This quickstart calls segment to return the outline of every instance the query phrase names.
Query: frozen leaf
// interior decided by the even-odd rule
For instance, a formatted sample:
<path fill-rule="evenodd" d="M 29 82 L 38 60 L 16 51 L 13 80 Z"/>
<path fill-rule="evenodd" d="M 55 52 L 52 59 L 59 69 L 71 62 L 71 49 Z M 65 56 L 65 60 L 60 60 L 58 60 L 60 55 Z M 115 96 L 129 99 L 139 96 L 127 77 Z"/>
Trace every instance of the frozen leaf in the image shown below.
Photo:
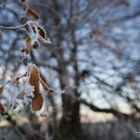
<path fill-rule="evenodd" d="M 31 49 L 31 39 L 29 35 L 27 33 L 26 37 L 25 42 L 26 40 L 26 48 L 30 53 Z"/>
<path fill-rule="evenodd" d="M 44 43 L 47 44 L 51 44 L 51 42 L 48 36 L 47 35 L 47 34 L 43 27 L 36 22 L 34 21 L 28 21 L 28 27 L 29 27 L 28 31 L 32 40 L 36 40 L 34 42 L 39 40 Z"/>
<path fill-rule="evenodd" d="M 32 17 L 34 19 L 38 19 L 39 17 L 37 13 L 28 7 L 27 14 L 27 15 Z"/>
<path fill-rule="evenodd" d="M 50 45 L 51 42 L 47 35 L 46 31 L 44 29 L 41 25 L 37 24 L 36 23 L 34 27 L 33 28 L 33 29 L 36 34 L 38 39 L 44 43 L 49 43 Z"/>
<path fill-rule="evenodd" d="M 27 25 L 26 29 L 31 39 L 32 43 L 31 45 L 35 43 L 34 42 L 38 41 L 37 35 L 36 34 L 33 28 L 33 27 L 35 23 L 36 22 L 30 21 L 29 20 L 27 24 L 28 26 Z"/>
<path fill-rule="evenodd" d="M 37 90 L 39 90 L 39 82 L 40 76 L 39 71 L 37 66 L 33 64 L 29 64 L 28 67 L 29 75 L 30 75 L 29 79 L 29 83 L 33 86 L 35 86 L 33 87 Z"/>
<path fill-rule="evenodd" d="M 32 107 L 33 111 L 35 111 L 40 110 L 43 104 L 43 99 L 40 93 L 39 92 L 39 82 L 40 76 L 39 71 L 36 65 L 32 64 L 29 64 L 28 68 L 30 77 L 29 78 L 29 82 L 33 87 L 34 85 L 34 96 L 32 100 Z"/>
<path fill-rule="evenodd" d="M 32 48 L 31 47 L 31 39 L 29 35 L 27 33 L 25 40 L 25 49 L 24 47 L 21 51 L 23 54 L 25 52 L 27 55 L 30 51 L 31 53 Z"/>
<path fill-rule="evenodd" d="M 23 9 L 26 13 L 26 14 L 34 19 L 38 19 L 39 17 L 37 13 L 28 6 L 25 4 L 23 4 Z"/>
<path fill-rule="evenodd" d="M 36 28 L 34 28 L 35 33 L 36 33 L 42 37 L 42 38 L 46 38 L 47 37 L 46 32 L 42 26 L 36 24 Z"/>
<path fill-rule="evenodd" d="M 54 93 L 54 90 L 48 87 L 48 86 L 40 76 L 40 82 L 42 86 L 44 89 L 45 90 L 49 93 L 47 94 L 51 94 Z"/>
<path fill-rule="evenodd" d="M 49 90 L 49 88 L 42 78 L 40 78 L 40 82 L 43 88 L 47 91 Z"/>
<path fill-rule="evenodd" d="M 37 91 L 35 91 L 36 93 L 35 92 L 36 96 L 32 99 L 32 107 L 33 111 L 37 111 L 41 109 L 43 104 L 43 99 L 41 95 L 42 94 L 37 93 Z"/>

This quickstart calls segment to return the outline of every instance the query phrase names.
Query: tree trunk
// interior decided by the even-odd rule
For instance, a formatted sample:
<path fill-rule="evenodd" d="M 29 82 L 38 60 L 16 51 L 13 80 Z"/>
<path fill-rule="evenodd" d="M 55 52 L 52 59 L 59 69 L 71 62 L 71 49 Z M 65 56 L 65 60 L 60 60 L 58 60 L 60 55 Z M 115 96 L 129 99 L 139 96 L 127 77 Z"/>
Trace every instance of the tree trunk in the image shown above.
<path fill-rule="evenodd" d="M 62 140 L 64 139 L 75 140 L 79 140 L 77 139 L 81 140 L 81 134 L 80 117 L 80 112 L 79 114 L 80 109 L 79 102 L 78 102 L 73 94 L 64 94 L 62 95 L 63 109 L 63 115 L 60 122 L 59 133 L 60 134 L 62 135 L 58 138 Z"/>
<path fill-rule="evenodd" d="M 80 119 L 80 106 L 79 101 L 78 101 L 76 96 L 74 95 L 77 95 L 77 89 L 72 90 L 71 88 L 64 88 L 68 85 L 69 85 L 66 77 L 67 77 L 64 70 L 64 66 L 63 69 L 64 75 L 60 77 L 61 88 L 66 90 L 64 94 L 62 94 L 62 104 L 63 110 L 62 117 L 60 121 L 59 129 L 57 135 L 57 139 L 64 140 L 82 140 L 81 130 Z M 62 77 L 64 76 L 65 78 Z"/>

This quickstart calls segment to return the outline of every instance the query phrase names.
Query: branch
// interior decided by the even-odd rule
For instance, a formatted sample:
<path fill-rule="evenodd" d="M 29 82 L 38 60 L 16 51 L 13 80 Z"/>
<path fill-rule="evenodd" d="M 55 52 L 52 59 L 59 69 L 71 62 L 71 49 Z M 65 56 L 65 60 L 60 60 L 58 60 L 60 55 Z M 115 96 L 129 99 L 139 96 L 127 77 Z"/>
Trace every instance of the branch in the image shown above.
<path fill-rule="evenodd" d="M 121 17 L 117 19 L 111 20 L 106 23 L 109 25 L 115 25 L 121 22 L 123 22 L 134 19 L 140 16 L 140 12 L 138 12 L 132 15 L 128 15 Z"/>
<path fill-rule="evenodd" d="M 111 113 L 117 117 L 123 116 L 128 118 L 130 115 L 128 114 L 123 113 L 118 111 L 111 108 L 109 109 L 104 109 L 106 108 L 103 109 L 96 106 L 92 104 L 87 102 L 86 100 L 82 99 L 80 99 L 79 102 L 87 106 L 93 111 L 100 112 Z"/>
<path fill-rule="evenodd" d="M 26 23 L 20 26 L 14 27 L 7 27 L 0 25 L 1 30 L 2 29 L 9 30 L 17 30 L 23 28 L 28 24 Z"/>

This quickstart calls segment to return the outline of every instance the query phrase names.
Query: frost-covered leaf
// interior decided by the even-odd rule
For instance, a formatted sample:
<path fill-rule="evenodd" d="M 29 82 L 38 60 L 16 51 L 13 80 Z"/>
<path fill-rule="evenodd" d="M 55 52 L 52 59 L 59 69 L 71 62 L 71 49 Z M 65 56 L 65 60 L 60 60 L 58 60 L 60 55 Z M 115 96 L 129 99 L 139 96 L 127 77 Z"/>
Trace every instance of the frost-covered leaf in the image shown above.
<path fill-rule="evenodd" d="M 28 30 L 27 30 L 29 33 L 31 39 L 35 41 L 32 42 L 38 42 L 38 40 L 39 40 L 44 43 L 47 44 L 51 44 L 51 42 L 48 36 L 47 35 L 47 34 L 43 27 L 36 22 L 34 21 L 28 21 Z"/>
<path fill-rule="evenodd" d="M 42 78 L 40 76 L 40 82 L 42 86 L 44 89 L 44 90 L 48 91 L 49 89 L 49 88 Z"/>
<path fill-rule="evenodd" d="M 26 37 L 25 42 L 26 40 L 26 49 L 30 51 L 31 51 L 31 39 L 29 35 L 27 33 Z"/>
<path fill-rule="evenodd" d="M 49 93 L 47 94 L 51 94 L 54 93 L 54 90 L 48 87 L 48 86 L 40 76 L 40 82 L 42 86 L 44 89 L 45 90 Z"/>
<path fill-rule="evenodd" d="M 29 83 L 33 86 L 35 86 L 33 87 L 37 90 L 39 90 L 39 82 L 40 76 L 39 71 L 37 66 L 33 64 L 29 64 L 28 67 L 29 77 L 30 75 L 29 79 Z"/>
<path fill-rule="evenodd" d="M 38 14 L 27 5 L 24 3 L 23 5 L 23 9 L 26 13 L 26 14 L 34 19 L 38 19 L 39 18 Z"/>
<path fill-rule="evenodd" d="M 43 99 L 41 95 L 41 94 L 36 91 L 35 92 L 36 96 L 32 99 L 32 107 L 33 111 L 37 111 L 41 109 L 43 104 Z"/>
<path fill-rule="evenodd" d="M 37 13 L 35 11 L 28 7 L 27 14 L 27 15 L 32 17 L 34 19 L 38 19 L 39 17 Z"/>
<path fill-rule="evenodd" d="M 32 100 L 32 107 L 33 111 L 36 111 L 41 109 L 43 103 L 43 99 L 40 93 L 39 92 L 39 82 L 40 76 L 39 71 L 36 65 L 32 64 L 30 64 L 28 65 L 29 77 L 29 82 L 33 87 L 34 85 L 34 96 Z"/>
<path fill-rule="evenodd" d="M 27 55 L 30 51 L 31 53 L 32 48 L 31 47 L 31 39 L 29 35 L 27 33 L 25 40 L 25 48 L 21 50 L 24 54 L 24 51 Z"/>

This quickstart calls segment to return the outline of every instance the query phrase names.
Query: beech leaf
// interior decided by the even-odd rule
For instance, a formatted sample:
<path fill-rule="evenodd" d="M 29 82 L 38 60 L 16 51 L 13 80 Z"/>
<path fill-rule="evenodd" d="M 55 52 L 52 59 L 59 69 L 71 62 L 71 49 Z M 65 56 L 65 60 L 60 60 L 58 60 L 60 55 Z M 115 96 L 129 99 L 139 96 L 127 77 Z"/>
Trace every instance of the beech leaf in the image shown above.
<path fill-rule="evenodd" d="M 29 82 L 33 87 L 34 85 L 34 98 L 32 100 L 32 107 L 33 111 L 35 111 L 40 110 L 43 104 L 43 99 L 40 93 L 39 92 L 39 82 L 40 76 L 39 71 L 36 65 L 32 64 L 30 64 L 28 70 L 29 68 L 29 75 L 30 73 Z"/>

